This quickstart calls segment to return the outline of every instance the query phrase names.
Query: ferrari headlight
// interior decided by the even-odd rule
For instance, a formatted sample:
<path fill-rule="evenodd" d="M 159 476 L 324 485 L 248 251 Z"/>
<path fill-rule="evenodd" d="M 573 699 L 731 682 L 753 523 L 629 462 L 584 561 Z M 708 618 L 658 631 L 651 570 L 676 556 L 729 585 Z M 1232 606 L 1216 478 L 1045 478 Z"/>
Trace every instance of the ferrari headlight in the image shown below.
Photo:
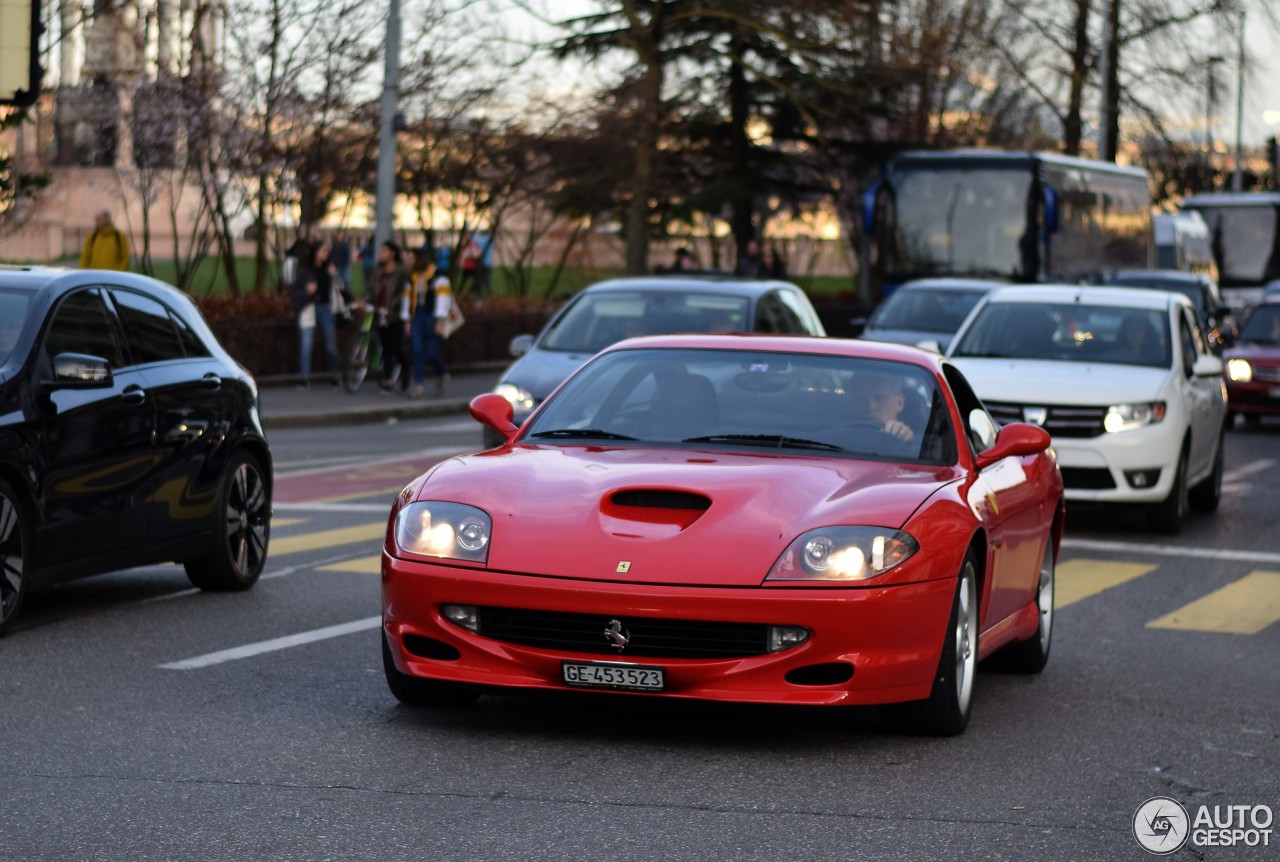
<path fill-rule="evenodd" d="M 1109 432 L 1117 432 L 1136 429 L 1162 421 L 1166 413 L 1166 404 L 1162 402 L 1123 404 L 1110 406 L 1104 418 L 1103 425 L 1105 430 Z"/>
<path fill-rule="evenodd" d="M 770 570 L 765 580 L 838 581 L 861 581 L 879 576 L 905 561 L 919 549 L 918 541 L 903 531 L 876 527 L 854 526 L 838 526 L 811 530 L 794 540 Z"/>
<path fill-rule="evenodd" d="M 1243 359 L 1235 358 L 1227 361 L 1226 370 L 1228 379 L 1234 382 L 1239 382 L 1246 383 L 1252 381 L 1252 369 L 1250 363 Z"/>
<path fill-rule="evenodd" d="M 528 413 L 535 407 L 535 397 L 525 389 L 510 383 L 498 384 L 494 391 L 510 402 L 517 413 Z"/>
<path fill-rule="evenodd" d="M 396 518 L 394 533 L 397 548 L 410 554 L 486 563 L 492 525 L 489 515 L 477 508 L 457 503 L 427 501 L 412 503 L 401 509 Z"/>

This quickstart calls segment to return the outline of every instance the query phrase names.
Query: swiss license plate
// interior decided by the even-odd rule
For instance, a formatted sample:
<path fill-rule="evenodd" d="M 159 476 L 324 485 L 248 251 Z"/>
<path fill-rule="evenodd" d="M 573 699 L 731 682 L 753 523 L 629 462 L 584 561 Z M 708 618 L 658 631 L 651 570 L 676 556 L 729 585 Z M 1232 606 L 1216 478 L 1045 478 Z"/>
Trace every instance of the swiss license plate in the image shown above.
<path fill-rule="evenodd" d="M 625 664 L 563 661 L 562 666 L 562 674 L 565 684 L 573 686 L 638 691 L 663 691 L 665 683 L 665 674 L 662 668 L 640 666 Z"/>

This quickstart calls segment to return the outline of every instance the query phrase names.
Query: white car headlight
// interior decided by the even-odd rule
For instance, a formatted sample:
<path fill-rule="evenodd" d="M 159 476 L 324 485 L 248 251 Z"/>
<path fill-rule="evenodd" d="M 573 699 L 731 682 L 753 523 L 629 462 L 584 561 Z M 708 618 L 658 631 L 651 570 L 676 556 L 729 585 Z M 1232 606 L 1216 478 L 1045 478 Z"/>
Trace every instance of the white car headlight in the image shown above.
<path fill-rule="evenodd" d="M 918 541 L 903 531 L 877 527 L 855 526 L 835 526 L 808 531 L 791 543 L 771 569 L 765 580 L 838 581 L 861 581 L 879 576 L 905 561 L 919 549 Z"/>
<path fill-rule="evenodd" d="M 1228 379 L 1234 382 L 1250 382 L 1252 379 L 1252 369 L 1250 363 L 1243 359 L 1235 358 L 1228 360 L 1226 368 Z"/>
<path fill-rule="evenodd" d="M 401 509 L 396 518 L 394 533 L 397 548 L 410 554 L 486 563 L 492 527 L 491 517 L 482 510 L 462 504 L 430 501 L 412 503 Z"/>
<path fill-rule="evenodd" d="M 1124 404 L 1110 406 L 1104 418 L 1103 425 L 1107 432 L 1117 432 L 1136 429 L 1162 421 L 1166 414 L 1167 406 L 1164 402 Z"/>
<path fill-rule="evenodd" d="M 498 385 L 494 391 L 510 402 L 516 412 L 531 412 L 535 405 L 535 398 L 530 392 L 513 384 L 504 383 Z"/>

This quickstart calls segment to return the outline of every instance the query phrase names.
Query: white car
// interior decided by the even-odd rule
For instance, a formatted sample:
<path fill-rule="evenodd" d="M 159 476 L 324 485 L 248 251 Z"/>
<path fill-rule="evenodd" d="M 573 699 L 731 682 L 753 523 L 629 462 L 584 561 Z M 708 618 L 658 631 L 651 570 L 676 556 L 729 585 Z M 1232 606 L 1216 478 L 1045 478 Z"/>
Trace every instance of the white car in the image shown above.
<path fill-rule="evenodd" d="M 1049 430 L 1063 476 L 1066 500 L 1146 505 L 1151 528 L 1174 534 L 1181 529 L 1188 507 L 1207 512 L 1216 511 L 1221 491 L 1226 400 L 1222 361 L 1210 352 L 1191 303 L 1181 294 L 1149 290 L 1073 285 L 1023 285 L 998 288 L 987 295 L 961 326 L 947 353 L 998 422 L 1028 421 Z"/>

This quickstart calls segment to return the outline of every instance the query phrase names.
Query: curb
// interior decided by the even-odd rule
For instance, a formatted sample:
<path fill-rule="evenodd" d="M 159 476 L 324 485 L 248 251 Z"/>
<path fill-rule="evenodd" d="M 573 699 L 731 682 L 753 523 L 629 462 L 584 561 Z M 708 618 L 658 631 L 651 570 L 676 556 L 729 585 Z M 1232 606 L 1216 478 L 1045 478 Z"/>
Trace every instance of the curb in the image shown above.
<path fill-rule="evenodd" d="M 327 426 L 381 423 L 393 420 L 419 418 L 467 413 L 470 399 L 458 399 L 454 398 L 433 402 L 396 405 L 318 413 L 264 414 L 261 418 L 264 428 L 269 430 L 323 427 Z"/>

